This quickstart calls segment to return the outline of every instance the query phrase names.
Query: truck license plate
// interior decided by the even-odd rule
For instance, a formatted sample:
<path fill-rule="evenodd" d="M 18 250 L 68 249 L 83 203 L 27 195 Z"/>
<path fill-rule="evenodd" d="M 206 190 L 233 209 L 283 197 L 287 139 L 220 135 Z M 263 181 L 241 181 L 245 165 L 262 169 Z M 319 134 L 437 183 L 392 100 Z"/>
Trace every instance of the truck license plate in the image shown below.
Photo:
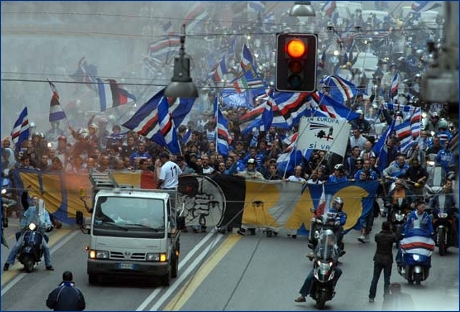
<path fill-rule="evenodd" d="M 131 270 L 134 269 L 134 265 L 131 263 L 119 263 L 119 268 L 122 269 L 127 269 Z"/>

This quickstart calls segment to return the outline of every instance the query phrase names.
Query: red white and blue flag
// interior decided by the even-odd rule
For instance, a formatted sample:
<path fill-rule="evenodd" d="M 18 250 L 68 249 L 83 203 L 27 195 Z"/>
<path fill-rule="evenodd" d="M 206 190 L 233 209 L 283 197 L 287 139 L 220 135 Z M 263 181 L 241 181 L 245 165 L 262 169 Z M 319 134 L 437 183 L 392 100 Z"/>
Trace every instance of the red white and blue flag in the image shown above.
<path fill-rule="evenodd" d="M 434 9 L 441 6 L 441 1 L 414 1 L 412 4 L 412 10 L 415 12 L 419 13 Z"/>
<path fill-rule="evenodd" d="M 52 82 L 48 80 L 48 82 L 53 93 L 50 102 L 49 123 L 54 122 L 62 120 L 62 119 L 66 119 L 66 115 L 61 106 L 59 101 L 59 97 L 58 92 L 55 86 Z"/>
<path fill-rule="evenodd" d="M 322 83 L 326 86 L 330 86 L 330 95 L 336 102 L 343 103 L 352 99 L 358 94 L 359 90 L 352 82 L 348 81 L 337 75 L 332 75 L 326 77 L 319 82 Z"/>
<path fill-rule="evenodd" d="M 326 114 L 330 117 L 339 119 L 344 118 L 349 121 L 358 118 L 359 114 L 351 110 L 345 106 L 339 103 L 330 97 L 327 96 L 320 92 L 316 91 L 310 95 L 309 102 L 310 107 L 314 110 L 320 110 Z"/>
<path fill-rule="evenodd" d="M 80 82 L 85 83 L 88 88 L 94 91 L 97 91 L 96 81 L 97 75 L 97 66 L 96 66 L 92 64 L 88 64 L 85 57 L 82 57 L 79 61 L 77 65 L 77 71 L 73 74 L 69 76 L 76 81 Z"/>
<path fill-rule="evenodd" d="M 217 152 L 222 155 L 227 156 L 228 154 L 229 146 L 232 142 L 232 138 L 229 132 L 228 127 L 228 120 L 224 118 L 224 117 L 218 106 L 218 98 L 216 97 L 214 102 L 214 106 L 215 118 L 217 120 L 216 127 L 216 131 L 217 133 L 216 138 L 216 142 Z"/>
<path fill-rule="evenodd" d="M 336 1 L 327 1 L 323 6 L 321 9 L 325 14 L 327 16 L 331 16 L 334 11 L 335 11 L 336 7 Z"/>
<path fill-rule="evenodd" d="M 109 83 L 104 83 L 101 78 L 97 78 L 98 91 L 99 95 L 100 103 L 100 110 L 104 111 L 109 107 L 107 106 L 113 107 L 117 107 L 121 105 L 127 104 L 130 100 L 132 101 L 136 101 L 136 97 L 132 94 L 126 90 L 121 87 L 115 80 L 111 79 L 105 80 Z"/>
<path fill-rule="evenodd" d="M 390 101 L 393 101 L 396 96 L 397 98 L 399 86 L 399 75 L 400 74 L 396 73 L 393 78 L 390 89 L 389 93 L 389 97 Z"/>
<path fill-rule="evenodd" d="M 219 83 L 224 81 L 224 75 L 228 73 L 225 57 L 222 57 L 221 61 L 215 65 L 212 72 L 208 75 L 208 79 L 209 77 L 214 83 L 216 86 Z"/>
<path fill-rule="evenodd" d="M 179 36 L 168 36 L 150 45 L 148 53 L 148 57 L 153 58 L 160 60 L 166 60 L 178 52 L 181 44 Z"/>
<path fill-rule="evenodd" d="M 401 248 L 405 253 L 418 254 L 426 256 L 431 256 L 435 248 L 435 243 L 432 238 L 428 237 L 420 236 L 412 236 L 403 238 L 400 242 Z"/>
<path fill-rule="evenodd" d="M 15 148 L 19 150 L 23 142 L 27 140 L 29 138 L 29 134 L 30 130 L 29 131 L 28 112 L 27 107 L 25 107 L 20 114 L 17 120 L 14 125 L 11 135 L 13 144 L 17 147 Z"/>
<path fill-rule="evenodd" d="M 200 1 L 194 3 L 188 12 L 185 18 L 184 23 L 186 24 L 187 32 L 193 33 L 191 32 L 199 31 L 201 26 L 203 25 L 205 20 L 208 18 L 208 14 Z"/>

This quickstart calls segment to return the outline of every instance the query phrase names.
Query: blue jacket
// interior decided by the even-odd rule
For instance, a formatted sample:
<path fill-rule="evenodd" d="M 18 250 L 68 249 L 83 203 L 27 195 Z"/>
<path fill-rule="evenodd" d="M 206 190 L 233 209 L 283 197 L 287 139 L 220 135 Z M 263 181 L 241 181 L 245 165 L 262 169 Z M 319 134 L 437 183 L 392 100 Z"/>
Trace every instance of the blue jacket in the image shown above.
<path fill-rule="evenodd" d="M 438 164 L 447 172 L 449 171 L 449 167 L 453 165 L 454 163 L 454 158 L 451 151 L 447 149 L 443 149 L 438 152 L 435 159 L 436 164 Z"/>
<path fill-rule="evenodd" d="M 339 221 L 341 226 L 342 226 L 346 223 L 347 219 L 347 214 L 342 210 L 337 210 L 336 208 L 332 207 L 330 207 L 327 212 L 332 212 L 337 213 L 336 217 L 336 221 Z"/>
<path fill-rule="evenodd" d="M 434 233 L 433 227 L 432 220 L 431 216 L 425 211 L 422 215 L 421 218 L 421 222 L 420 229 L 424 231 L 425 232 L 427 237 L 430 237 L 432 233 Z M 417 213 L 416 209 L 410 213 L 406 222 L 405 228 L 405 232 L 404 233 L 406 237 L 408 237 L 412 236 L 412 232 L 414 228 L 414 221 L 418 219 Z"/>

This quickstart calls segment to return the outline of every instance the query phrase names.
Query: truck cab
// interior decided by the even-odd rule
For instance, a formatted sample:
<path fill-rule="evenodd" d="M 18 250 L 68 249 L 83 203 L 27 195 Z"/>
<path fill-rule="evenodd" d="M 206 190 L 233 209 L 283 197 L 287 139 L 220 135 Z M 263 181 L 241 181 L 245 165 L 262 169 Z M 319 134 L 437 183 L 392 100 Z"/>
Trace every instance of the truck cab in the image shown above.
<path fill-rule="evenodd" d="M 160 280 L 161 284 L 169 286 L 171 279 L 177 277 L 180 251 L 180 229 L 183 222 L 182 218 L 173 206 L 176 202 L 177 192 L 173 190 L 147 190 L 118 185 L 110 175 L 104 174 L 93 175 L 89 176 L 93 184 L 93 202 L 90 210 L 92 215 L 90 220 L 85 220 L 80 212 L 77 217 L 77 224 L 81 225 L 84 232 L 90 234 L 90 243 L 88 247 L 87 272 L 90 284 L 98 283 L 100 275 L 132 275 L 151 276 Z M 104 184 L 100 181 L 104 179 Z"/>

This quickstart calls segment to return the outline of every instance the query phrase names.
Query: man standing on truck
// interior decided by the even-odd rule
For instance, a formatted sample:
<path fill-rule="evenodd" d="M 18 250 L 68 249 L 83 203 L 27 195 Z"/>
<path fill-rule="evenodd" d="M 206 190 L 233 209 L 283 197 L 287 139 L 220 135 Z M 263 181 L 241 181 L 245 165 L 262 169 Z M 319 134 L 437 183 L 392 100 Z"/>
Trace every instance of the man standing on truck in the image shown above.
<path fill-rule="evenodd" d="M 167 190 L 176 190 L 178 186 L 179 182 L 179 175 L 182 174 L 182 171 L 178 165 L 174 162 L 169 160 L 170 156 L 168 152 L 162 151 L 159 156 L 161 164 L 159 182 L 159 188 Z"/>

